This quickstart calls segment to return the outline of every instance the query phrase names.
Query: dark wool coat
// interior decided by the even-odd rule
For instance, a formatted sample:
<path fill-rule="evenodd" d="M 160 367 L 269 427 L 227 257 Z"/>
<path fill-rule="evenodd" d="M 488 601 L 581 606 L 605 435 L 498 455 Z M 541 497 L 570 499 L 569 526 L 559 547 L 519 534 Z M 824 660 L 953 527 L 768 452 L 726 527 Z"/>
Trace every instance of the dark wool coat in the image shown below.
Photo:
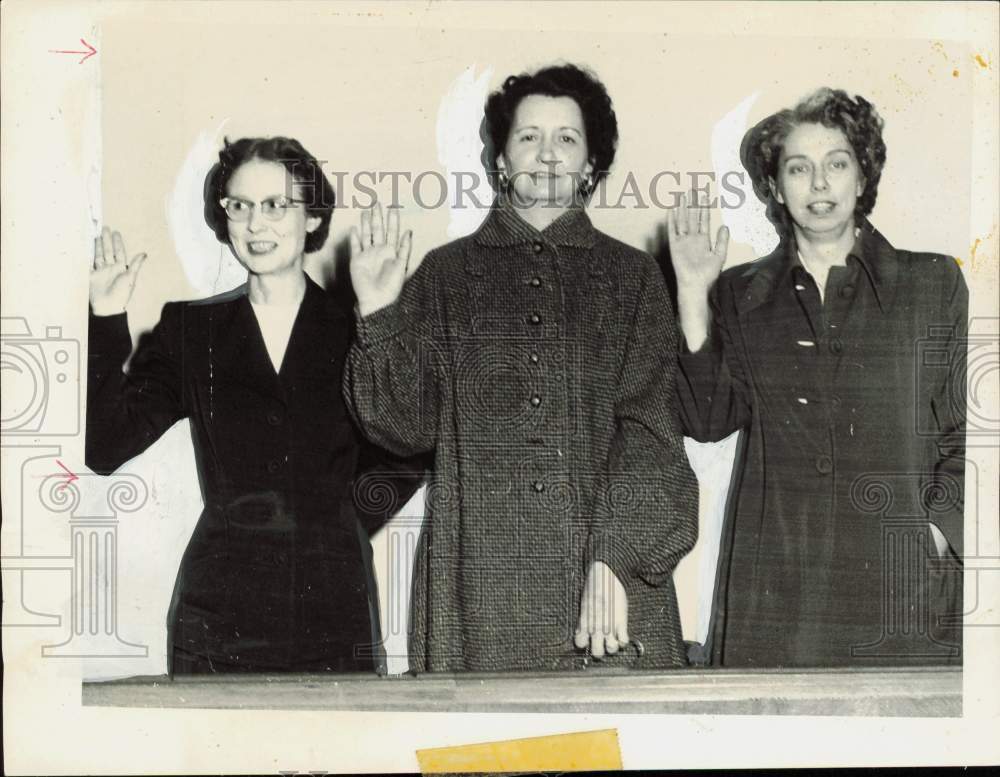
<path fill-rule="evenodd" d="M 694 545 L 697 529 L 697 488 L 684 453 L 675 406 L 676 327 L 664 281 L 652 257 L 596 231 L 583 210 L 572 210 L 539 233 L 507 206 L 495 207 L 479 232 L 430 252 L 396 303 L 361 319 L 348 362 L 345 391 L 353 413 L 373 441 L 402 455 L 436 448 L 427 519 L 419 547 L 413 592 L 410 666 L 417 671 L 571 669 L 583 655 L 572 646 L 586 570 L 594 559 L 606 562 L 623 583 L 628 595 L 630 635 L 643 643 L 643 656 L 632 646 L 607 663 L 650 668 L 683 665 L 684 651 L 671 575 L 678 560 Z"/>
<path fill-rule="evenodd" d="M 361 441 L 346 411 L 339 389 L 352 327 L 351 311 L 307 279 L 307 288 L 293 328 L 280 374 L 274 372 L 255 316 L 243 289 L 206 301 L 167 304 L 155 329 L 141 340 L 125 375 L 121 369 L 132 348 L 125 315 L 90 318 L 86 455 L 89 468 L 107 474 L 148 447 L 179 418 L 190 418 L 204 508 L 182 560 L 171 608 L 172 659 L 175 671 L 371 670 L 372 638 L 364 562 L 350 493 Z M 370 526 L 398 503 L 379 505 L 379 516 L 361 515 Z M 372 467 L 376 457 L 364 452 Z"/>
<path fill-rule="evenodd" d="M 939 619 L 961 614 L 961 564 L 950 552 L 939 562 L 927 525 L 936 523 L 959 558 L 963 542 L 966 285 L 954 258 L 896 250 L 866 221 L 845 267 L 832 267 L 823 302 L 791 239 L 766 258 L 723 272 L 712 293 L 715 321 L 708 344 L 698 352 L 680 354 L 679 392 L 685 432 L 701 441 L 719 440 L 738 429 L 745 429 L 722 547 L 713 634 L 714 661 L 729 666 L 842 665 L 856 667 L 959 660 L 960 629 Z"/>

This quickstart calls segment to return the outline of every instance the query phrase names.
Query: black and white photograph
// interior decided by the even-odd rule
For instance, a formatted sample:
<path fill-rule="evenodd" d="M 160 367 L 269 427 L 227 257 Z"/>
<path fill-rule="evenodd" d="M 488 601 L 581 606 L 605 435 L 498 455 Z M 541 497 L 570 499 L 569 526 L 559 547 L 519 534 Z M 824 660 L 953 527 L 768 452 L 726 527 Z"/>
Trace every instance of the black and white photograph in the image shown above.
<path fill-rule="evenodd" d="M 10 774 L 429 773 L 719 768 L 997 765 L 1000 688 L 1000 257 L 1000 13 L 993 3 L 807 2 L 74 2 L 13 0 L 2 7 L 2 537 L 5 772 Z"/>

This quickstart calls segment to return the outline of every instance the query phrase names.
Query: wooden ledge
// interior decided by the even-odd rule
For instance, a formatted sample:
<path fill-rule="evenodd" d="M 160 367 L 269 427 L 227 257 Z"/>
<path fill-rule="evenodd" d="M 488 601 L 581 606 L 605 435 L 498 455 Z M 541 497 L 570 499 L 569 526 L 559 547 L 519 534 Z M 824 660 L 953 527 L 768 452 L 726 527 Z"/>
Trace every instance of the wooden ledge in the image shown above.
<path fill-rule="evenodd" d="M 855 715 L 923 717 L 958 717 L 962 715 L 962 674 L 960 668 L 920 668 L 845 670 L 683 670 L 664 672 L 637 672 L 591 669 L 575 674 L 526 673 L 496 674 L 432 674 L 384 678 L 373 675 L 219 675 L 176 677 L 142 677 L 83 684 L 83 705 L 129 707 L 464 712 L 752 714 L 779 715 Z"/>

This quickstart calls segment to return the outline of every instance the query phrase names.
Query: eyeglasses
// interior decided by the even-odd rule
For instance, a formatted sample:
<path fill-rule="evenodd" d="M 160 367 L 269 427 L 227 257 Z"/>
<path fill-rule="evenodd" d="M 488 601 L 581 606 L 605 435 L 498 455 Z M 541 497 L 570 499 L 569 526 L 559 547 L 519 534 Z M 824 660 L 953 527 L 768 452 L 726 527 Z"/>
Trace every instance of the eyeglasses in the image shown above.
<path fill-rule="evenodd" d="M 287 210 L 297 204 L 306 204 L 305 200 L 292 199 L 282 195 L 267 198 L 259 203 L 261 215 L 266 219 L 272 221 L 280 221 L 285 217 Z M 226 214 L 228 219 L 235 222 L 246 222 L 250 220 L 253 210 L 259 205 L 256 203 L 232 197 L 224 197 L 219 202 Z"/>

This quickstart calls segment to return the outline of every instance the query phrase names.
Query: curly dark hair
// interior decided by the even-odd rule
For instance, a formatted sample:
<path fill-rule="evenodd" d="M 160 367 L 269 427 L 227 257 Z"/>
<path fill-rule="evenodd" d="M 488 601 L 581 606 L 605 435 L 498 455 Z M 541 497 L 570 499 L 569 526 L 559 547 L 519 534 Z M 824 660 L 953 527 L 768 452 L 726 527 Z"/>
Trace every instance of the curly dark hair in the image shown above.
<path fill-rule="evenodd" d="M 242 164 L 252 160 L 270 161 L 282 164 L 294 181 L 302 187 L 302 196 L 309 201 L 306 205 L 307 215 L 321 219 L 320 225 L 306 236 L 304 251 L 309 253 L 319 250 L 327 239 L 335 203 L 335 192 L 322 170 L 321 163 L 295 139 L 280 136 L 268 138 L 244 138 L 231 142 L 226 138 L 217 163 L 212 167 L 205 179 L 204 192 L 204 218 L 220 242 L 229 244 L 227 217 L 219 202 L 226 194 L 226 188 L 231 177 Z"/>
<path fill-rule="evenodd" d="M 865 181 L 864 189 L 856 204 L 855 221 L 859 223 L 870 214 L 876 202 L 878 186 L 886 158 L 886 147 L 882 137 L 884 122 L 872 104 L 860 96 L 851 97 L 843 90 L 823 87 L 808 95 L 793 108 L 783 110 L 766 118 L 746 133 L 741 144 L 741 161 L 749 174 L 756 196 L 767 205 L 768 218 L 782 234 L 790 234 L 791 223 L 786 208 L 775 200 L 771 190 L 771 181 L 776 180 L 781 152 L 788 135 L 798 125 L 812 123 L 842 131 L 853 150 Z"/>
<path fill-rule="evenodd" d="M 615 155 L 618 138 L 617 118 L 609 95 L 603 83 L 590 71 L 572 64 L 551 65 L 532 73 L 509 76 L 500 88 L 489 95 L 485 105 L 485 114 L 480 134 L 484 144 L 483 163 L 495 188 L 497 188 L 498 158 L 506 146 L 515 112 L 521 100 L 530 95 L 573 98 L 579 106 L 583 117 L 590 163 L 593 167 L 592 185 L 585 194 L 589 194 L 608 173 Z"/>

